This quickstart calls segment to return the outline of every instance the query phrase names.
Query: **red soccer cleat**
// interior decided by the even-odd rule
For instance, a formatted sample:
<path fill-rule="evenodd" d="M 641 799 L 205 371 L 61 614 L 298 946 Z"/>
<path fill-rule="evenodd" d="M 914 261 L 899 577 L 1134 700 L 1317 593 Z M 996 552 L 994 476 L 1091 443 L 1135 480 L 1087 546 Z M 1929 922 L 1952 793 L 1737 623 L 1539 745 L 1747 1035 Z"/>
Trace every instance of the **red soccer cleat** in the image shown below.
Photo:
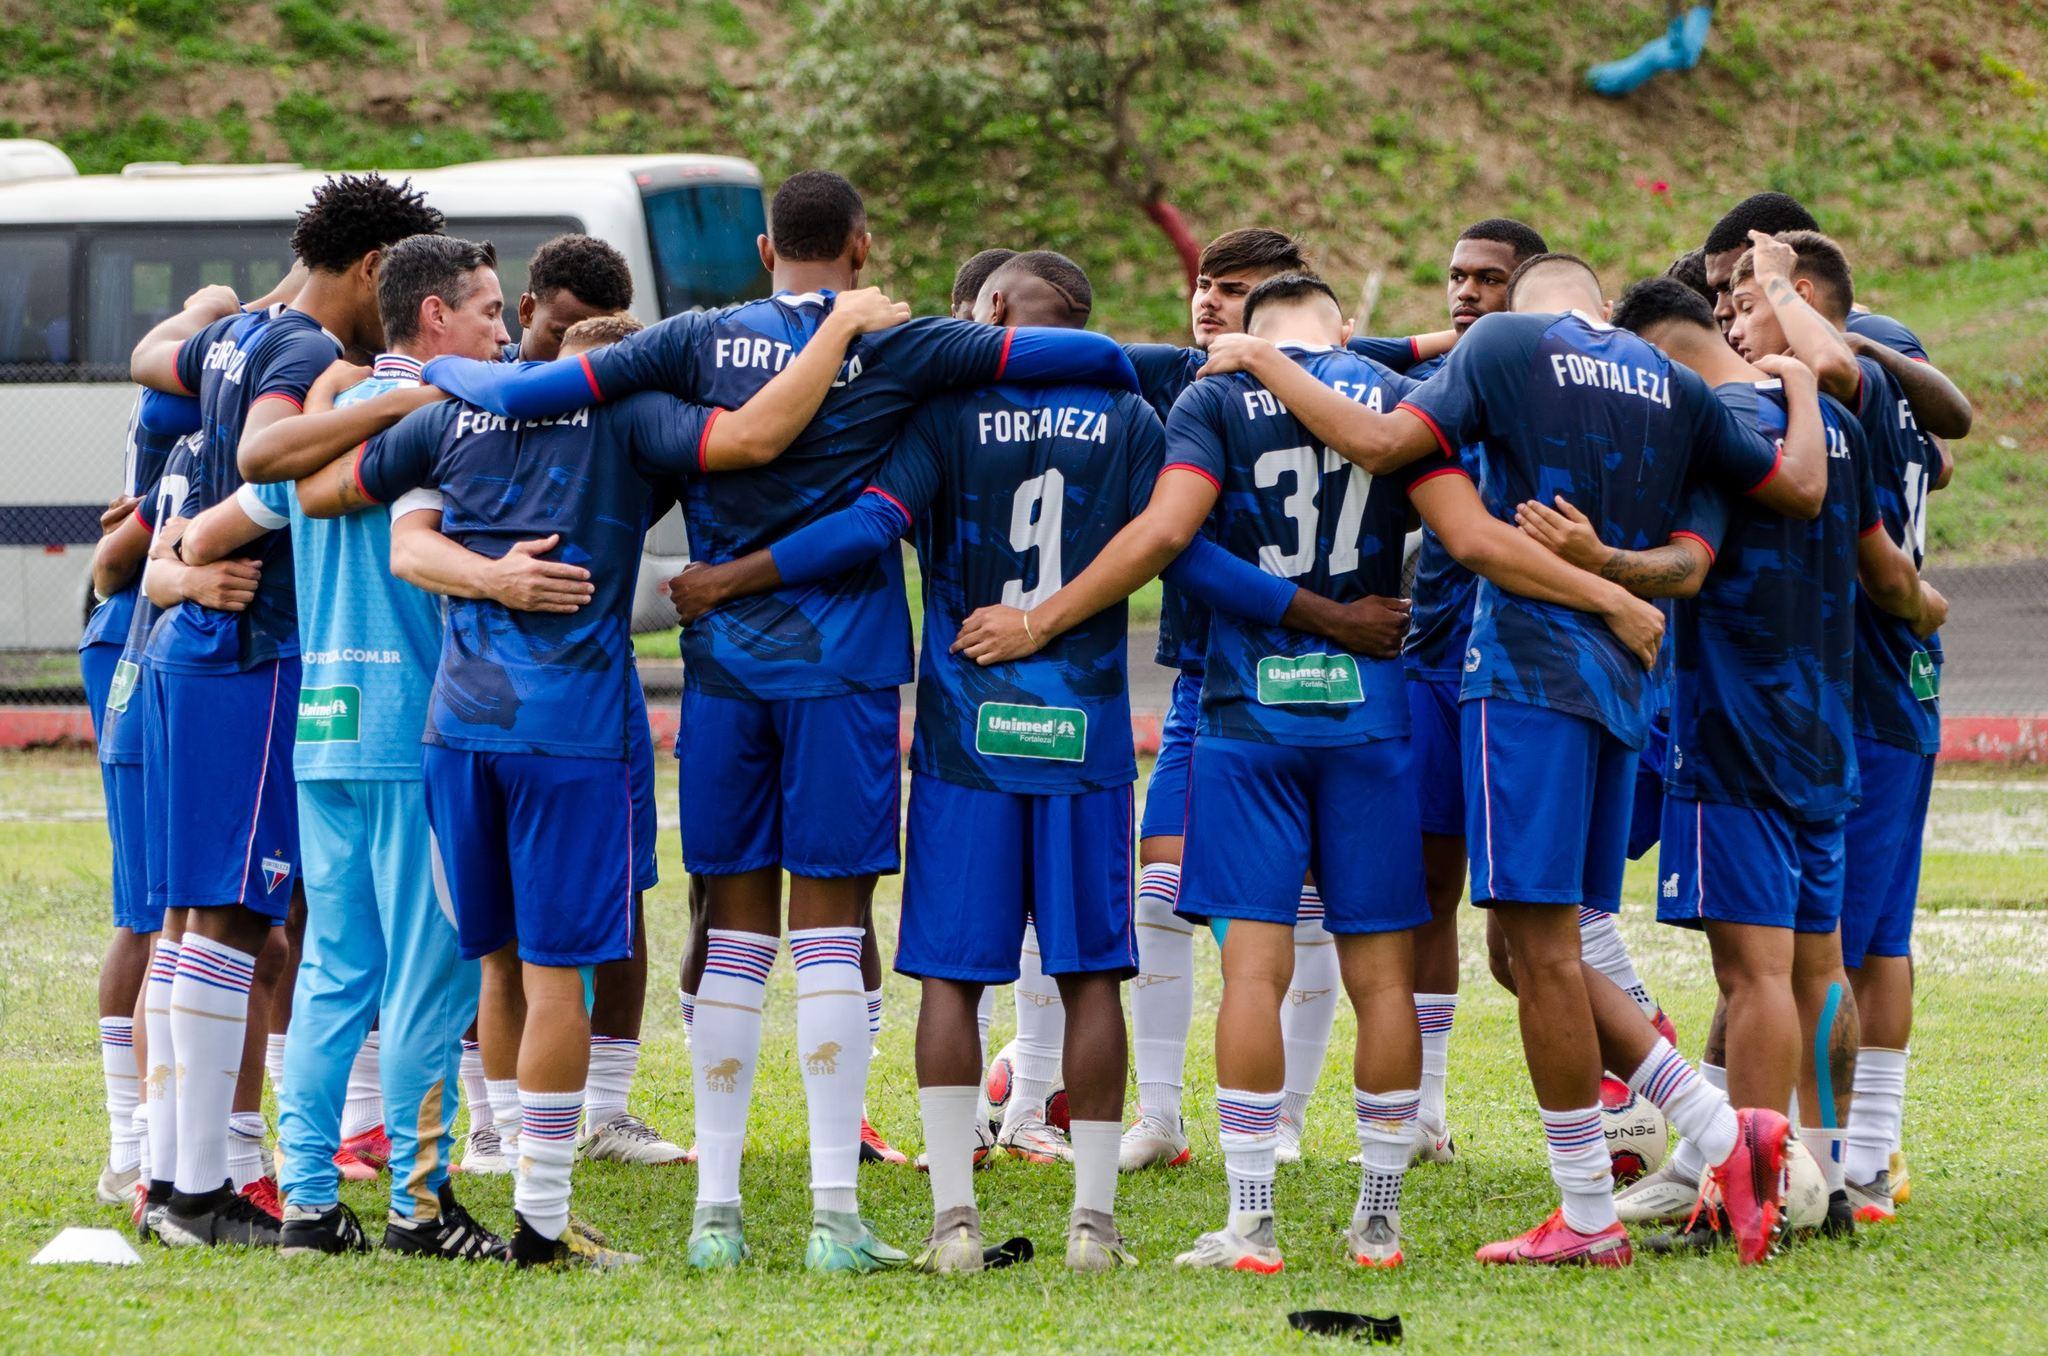
<path fill-rule="evenodd" d="M 333 1159 L 347 1181 L 370 1181 L 387 1168 L 392 1152 L 391 1143 L 382 1124 L 343 1140 Z"/>
<path fill-rule="evenodd" d="M 910 1161 L 907 1155 L 891 1146 L 874 1128 L 864 1114 L 861 1123 L 859 1160 L 864 1163 L 875 1162 L 897 1165 L 907 1165 Z"/>
<path fill-rule="evenodd" d="M 1678 1037 L 1673 1022 L 1660 1006 L 1651 1019 L 1652 1025 L 1656 1028 L 1660 1035 L 1676 1049 L 1678 1042 Z"/>
<path fill-rule="evenodd" d="M 1785 1149 L 1790 1127 L 1786 1117 L 1770 1109 L 1739 1108 L 1737 1146 L 1724 1162 L 1711 1168 L 1711 1179 L 1719 1191 L 1726 1219 L 1738 1245 L 1740 1261 L 1745 1265 L 1761 1263 L 1775 1252 L 1783 1237 L 1787 1222 L 1783 1205 L 1787 1169 Z"/>
<path fill-rule="evenodd" d="M 241 1196 L 273 1219 L 281 1223 L 283 1206 L 276 1179 L 268 1174 L 252 1181 L 238 1192 Z"/>
<path fill-rule="evenodd" d="M 1632 1263 L 1632 1248 L 1625 1228 L 1618 1222 L 1595 1234 L 1580 1234 L 1565 1222 L 1560 1207 L 1538 1226 L 1519 1236 L 1485 1245 L 1474 1254 L 1480 1263 L 1512 1265 L 1580 1265 L 1618 1267 Z"/>

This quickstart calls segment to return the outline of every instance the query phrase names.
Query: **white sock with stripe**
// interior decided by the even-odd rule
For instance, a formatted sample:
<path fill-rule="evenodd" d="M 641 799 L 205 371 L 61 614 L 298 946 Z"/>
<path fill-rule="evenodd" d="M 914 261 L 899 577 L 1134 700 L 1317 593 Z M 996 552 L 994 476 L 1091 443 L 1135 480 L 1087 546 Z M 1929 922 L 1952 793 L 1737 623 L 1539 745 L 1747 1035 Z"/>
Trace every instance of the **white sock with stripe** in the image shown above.
<path fill-rule="evenodd" d="M 1639 976 L 1618 926 L 1618 915 L 1582 906 L 1578 910 L 1583 962 L 1610 980 L 1633 999 L 1646 1016 L 1654 1017 L 1660 1009 Z"/>
<path fill-rule="evenodd" d="M 159 936 L 145 983 L 145 1024 L 147 1071 L 145 1082 L 147 1090 L 150 1169 L 153 1181 L 171 1181 L 177 1162 L 175 1049 L 170 1020 L 173 989 L 180 951 L 179 945 L 167 936 Z"/>
<path fill-rule="evenodd" d="M 871 1061 L 882 1029 L 883 1019 L 884 991 L 881 987 L 864 991 L 864 996 Z"/>
<path fill-rule="evenodd" d="M 1905 1050 L 1863 1046 L 1858 1052 L 1854 1074 L 1852 1114 L 1846 1131 L 1848 1148 L 1843 1162 L 1847 1179 L 1860 1185 L 1872 1183 L 1880 1172 L 1889 1170 L 1890 1155 L 1900 1144 L 1908 1056 Z"/>
<path fill-rule="evenodd" d="M 219 1189 L 228 1177 L 227 1148 L 229 1114 L 240 1069 L 255 956 L 188 931 L 179 950 L 177 974 L 170 995 L 170 1023 L 178 1073 L 175 1190 L 196 1196 Z"/>
<path fill-rule="evenodd" d="M 1448 1048 L 1458 1003 L 1458 993 L 1414 993 L 1414 998 L 1421 1035 L 1421 1067 L 1418 1122 L 1433 1135 L 1441 1135 L 1447 1128 L 1447 1094 Z"/>
<path fill-rule="evenodd" d="M 1739 1133 L 1737 1116 L 1724 1091 L 1701 1077 L 1661 1036 L 1627 1081 L 1630 1088 L 1656 1105 L 1677 1132 L 1694 1143 L 1704 1163 L 1710 1166 L 1723 1162 L 1735 1149 Z"/>
<path fill-rule="evenodd" d="M 1317 888 L 1311 885 L 1302 886 L 1294 935 L 1294 974 L 1280 1012 L 1285 1063 L 1283 1117 L 1298 1128 L 1304 1126 L 1306 1111 L 1323 1068 L 1342 988 L 1334 940 L 1323 925 L 1324 908 Z"/>
<path fill-rule="evenodd" d="M 949 1208 L 976 1205 L 973 1183 L 973 1156 L 977 1141 L 973 1129 L 980 1089 L 972 1085 L 920 1087 L 919 1098 L 935 1217 Z"/>
<path fill-rule="evenodd" d="M 851 1213 L 857 1208 L 857 1180 L 862 1112 L 870 1059 L 866 995 L 861 976 L 861 927 L 792 930 L 789 937 L 797 986 L 797 1044 L 809 1116 L 812 1195 L 815 1210 Z"/>
<path fill-rule="evenodd" d="M 633 1039 L 592 1034 L 590 1039 L 588 1072 L 586 1078 L 586 1110 L 589 1125 L 592 1131 L 625 1113 L 640 1054 L 640 1041 Z"/>
<path fill-rule="evenodd" d="M 344 1141 L 384 1125 L 379 1063 L 380 1055 L 380 1034 L 373 1030 L 366 1037 L 351 1066 L 347 1081 L 340 1133 Z"/>
<path fill-rule="evenodd" d="M 1797 1137 L 1804 1142 L 1822 1173 L 1825 1185 L 1830 1194 L 1845 1186 L 1845 1155 L 1846 1143 L 1844 1130 L 1801 1125 L 1797 1130 Z"/>
<path fill-rule="evenodd" d="M 1004 1130 L 1013 1127 L 1026 1113 L 1039 1114 L 1059 1079 L 1066 1027 L 1066 1015 L 1056 982 L 1043 973 L 1035 925 L 1027 922 L 1020 955 L 1020 973 L 1014 989 L 1017 1026 L 1014 1046 L 1015 1090 L 1005 1111 Z"/>
<path fill-rule="evenodd" d="M 465 1038 L 461 1043 L 459 1074 L 463 1087 L 463 1097 L 468 1108 L 470 1132 L 491 1128 L 495 1121 L 495 1112 L 492 1106 L 479 1043 Z"/>
<path fill-rule="evenodd" d="M 138 1168 L 140 1150 L 135 1135 L 135 1109 L 139 1101 L 140 1081 L 135 1062 L 132 1016 L 99 1017 L 99 1029 L 106 1107 L 109 1123 L 108 1167 L 117 1172 L 124 1172 Z"/>
<path fill-rule="evenodd" d="M 1374 1093 L 1354 1087 L 1355 1126 L 1361 1161 L 1361 1186 L 1354 1212 L 1360 1216 L 1383 1215 L 1393 1219 L 1398 1217 L 1401 1189 L 1409 1159 L 1420 1102 L 1420 1090 L 1402 1090 Z"/>
<path fill-rule="evenodd" d="M 514 1206 L 519 1215 L 545 1238 L 559 1238 L 568 1221 L 572 1168 L 584 1101 L 583 1092 L 543 1092 L 521 1089 L 518 1094 L 521 1131 L 514 1190 Z"/>
<path fill-rule="evenodd" d="M 1281 1092 L 1263 1093 L 1221 1088 L 1216 1092 L 1221 1146 L 1224 1155 L 1230 1202 L 1229 1227 L 1238 1234 L 1248 1234 L 1261 1220 L 1271 1218 L 1274 1212 L 1273 1189 Z"/>
<path fill-rule="evenodd" d="M 1598 1233 L 1618 1222 L 1612 1199 L 1612 1170 L 1601 1121 L 1601 1110 L 1597 1103 L 1589 1108 L 1557 1111 L 1540 1109 L 1552 1177 L 1561 1192 L 1564 1223 L 1580 1234 Z"/>
<path fill-rule="evenodd" d="M 265 1147 L 267 1126 L 261 1111 L 238 1111 L 230 1114 L 228 1129 L 227 1163 L 230 1182 L 237 1192 L 267 1174 Z"/>
<path fill-rule="evenodd" d="M 1175 914 L 1181 871 L 1175 863 L 1152 863 L 1141 866 L 1134 919 L 1140 971 L 1130 985 L 1132 1044 L 1141 1113 L 1177 1129 L 1181 1123 L 1185 1057 L 1193 1010 L 1194 926 Z"/>
<path fill-rule="evenodd" d="M 704 973 L 698 988 L 693 1028 L 693 1086 L 699 1154 L 697 1204 L 737 1204 L 740 1200 L 740 1165 L 750 1102 L 759 1054 L 765 985 L 778 951 L 777 937 L 735 930 L 709 930 Z"/>

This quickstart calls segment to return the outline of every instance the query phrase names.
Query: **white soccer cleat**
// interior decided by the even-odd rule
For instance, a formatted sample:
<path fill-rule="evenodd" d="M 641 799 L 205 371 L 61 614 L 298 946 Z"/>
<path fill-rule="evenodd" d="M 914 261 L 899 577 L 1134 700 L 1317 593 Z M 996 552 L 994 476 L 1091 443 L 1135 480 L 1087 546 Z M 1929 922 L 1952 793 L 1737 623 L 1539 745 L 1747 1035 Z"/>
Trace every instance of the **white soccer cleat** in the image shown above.
<path fill-rule="evenodd" d="M 1411 1163 L 1432 1163 L 1445 1164 L 1454 1162 L 1456 1158 L 1455 1142 L 1448 1128 L 1430 1126 L 1418 1121 L 1415 1130 L 1415 1139 L 1410 1158 Z"/>
<path fill-rule="evenodd" d="M 1291 1165 L 1300 1163 L 1302 1156 L 1301 1144 L 1303 1129 L 1301 1125 L 1283 1115 L 1277 1123 L 1277 1141 L 1275 1149 L 1275 1165 Z"/>
<path fill-rule="evenodd" d="M 495 1126 L 485 1126 L 470 1131 L 465 1140 L 463 1156 L 455 1168 L 460 1172 L 485 1175 L 501 1175 L 510 1173 L 515 1165 L 505 1153 L 502 1140 Z"/>
<path fill-rule="evenodd" d="M 95 1194 L 96 1200 L 103 1205 L 131 1205 L 134 1198 L 134 1190 L 139 1178 L 139 1169 L 131 1168 L 124 1171 L 117 1171 L 110 1167 L 104 1167 L 96 1185 Z"/>
<path fill-rule="evenodd" d="M 1190 1250 L 1176 1256 L 1176 1265 L 1198 1269 L 1232 1270 L 1264 1275 L 1276 1274 L 1284 1270 L 1284 1262 L 1275 1242 L 1272 1218 L 1268 1216 L 1259 1220 L 1249 1233 L 1240 1234 L 1228 1227 L 1201 1235 Z"/>
<path fill-rule="evenodd" d="M 1614 1197 L 1616 1213 L 1623 1224 L 1683 1223 L 1690 1217 L 1700 1196 L 1700 1183 L 1686 1178 L 1676 1170 L 1673 1161 L 1668 1160 L 1655 1170 L 1618 1191 Z"/>
<path fill-rule="evenodd" d="M 609 1161 L 648 1166 L 671 1166 L 689 1161 L 685 1150 L 667 1139 L 638 1117 L 628 1112 L 623 1112 L 586 1134 L 579 1144 L 580 1156 L 593 1161 Z"/>
<path fill-rule="evenodd" d="M 1180 1127 L 1168 1125 L 1162 1118 L 1147 1114 L 1142 1116 L 1122 1133 L 1119 1146 L 1119 1171 L 1134 1172 L 1157 1166 L 1182 1167 L 1191 1162 L 1191 1152 L 1186 1135 Z"/>
<path fill-rule="evenodd" d="M 1045 1164 L 1073 1162 L 1073 1151 L 1067 1136 L 1037 1114 L 1026 1112 L 1012 1125 L 1005 1127 L 998 1139 L 998 1146 L 1011 1155 L 1028 1162 Z"/>
<path fill-rule="evenodd" d="M 1403 1261 L 1402 1244 L 1397 1215 L 1373 1214 L 1369 1215 L 1355 1215 L 1345 1235 L 1345 1254 L 1350 1261 L 1363 1268 L 1390 1269 L 1399 1267 Z"/>

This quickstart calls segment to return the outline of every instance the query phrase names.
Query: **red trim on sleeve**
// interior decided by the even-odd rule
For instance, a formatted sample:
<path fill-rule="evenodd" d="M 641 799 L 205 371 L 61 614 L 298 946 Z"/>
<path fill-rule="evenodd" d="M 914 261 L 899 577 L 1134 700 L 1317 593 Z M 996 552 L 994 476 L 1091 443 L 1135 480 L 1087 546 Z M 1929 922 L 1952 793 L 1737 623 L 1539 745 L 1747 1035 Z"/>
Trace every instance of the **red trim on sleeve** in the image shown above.
<path fill-rule="evenodd" d="M 1423 421 L 1435 437 L 1445 456 L 1457 460 L 1457 452 L 1434 419 L 1425 411 L 1410 402 L 1404 400 L 1395 407 L 1396 411 L 1406 410 Z"/>
<path fill-rule="evenodd" d="M 1865 538 L 1884 529 L 1884 524 L 1881 517 L 1863 529 L 1859 534 L 1859 538 Z"/>
<path fill-rule="evenodd" d="M 914 516 L 902 502 L 885 490 L 877 486 L 868 486 L 863 493 L 877 495 L 886 500 L 903 515 L 907 523 L 914 524 L 916 520 Z"/>
<path fill-rule="evenodd" d="M 362 476 L 362 457 L 367 448 L 367 440 L 355 448 L 356 457 L 350 468 L 358 490 L 369 503 L 376 504 L 382 502 L 377 496 L 368 490 Z"/>
<path fill-rule="evenodd" d="M 266 400 L 282 400 L 290 403 L 295 411 L 303 411 L 303 404 L 301 399 L 283 391 L 274 391 L 262 394 L 251 402 L 251 407 Z"/>
<path fill-rule="evenodd" d="M 709 438 L 718 418 L 727 412 L 723 407 L 714 407 L 701 433 L 697 452 L 697 461 L 700 472 L 708 471 L 707 461 Z"/>
<path fill-rule="evenodd" d="M 1419 343 L 1417 337 L 1411 335 L 1408 339 L 1412 359 L 1418 362 L 1423 360 L 1419 348 Z"/>
<path fill-rule="evenodd" d="M 1005 328 L 1003 341 L 999 356 L 997 367 L 992 380 L 1000 379 L 1006 369 L 1008 360 L 1015 335 L 1015 327 Z"/>
<path fill-rule="evenodd" d="M 139 504 L 133 513 L 134 521 L 148 531 L 153 533 L 154 528 L 152 523 L 145 517 Z"/>
<path fill-rule="evenodd" d="M 182 355 L 185 347 L 198 336 L 194 335 L 179 343 L 177 348 L 174 352 L 174 359 L 172 367 L 172 376 L 180 391 L 189 396 L 195 396 L 199 393 L 189 390 L 178 375 L 178 369 L 182 361 Z"/>
<path fill-rule="evenodd" d="M 1408 493 L 1412 494 L 1415 488 L 1433 479 L 1447 475 L 1461 476 L 1470 479 L 1469 473 L 1461 466 L 1452 465 L 1438 468 L 1419 476 L 1408 485 Z"/>
<path fill-rule="evenodd" d="M 1930 361 L 1925 356 L 1919 356 L 1907 355 L 1910 360 L 1926 364 Z"/>
<path fill-rule="evenodd" d="M 594 399 L 599 402 L 603 402 L 604 397 L 597 380 L 587 352 L 576 356 L 581 366 Z"/>
<path fill-rule="evenodd" d="M 1197 475 L 1208 482 L 1220 492 L 1222 488 L 1219 480 L 1207 470 L 1199 466 L 1183 462 L 1164 464 L 1159 475 L 1162 479 L 1167 472 L 1177 469 L 1187 471 Z"/>
<path fill-rule="evenodd" d="M 1746 490 L 1746 494 L 1753 495 L 1759 491 L 1773 479 L 1782 467 L 1784 456 L 1784 448 L 1781 440 L 1776 446 L 1776 456 L 1773 464 L 1769 471 L 1757 482 Z"/>
<path fill-rule="evenodd" d="M 1690 539 L 1707 551 L 1711 565 L 1718 557 L 1713 545 L 1700 535 L 1689 530 L 1681 529 L 1674 531 L 1670 534 L 1672 539 L 1683 538 Z"/>

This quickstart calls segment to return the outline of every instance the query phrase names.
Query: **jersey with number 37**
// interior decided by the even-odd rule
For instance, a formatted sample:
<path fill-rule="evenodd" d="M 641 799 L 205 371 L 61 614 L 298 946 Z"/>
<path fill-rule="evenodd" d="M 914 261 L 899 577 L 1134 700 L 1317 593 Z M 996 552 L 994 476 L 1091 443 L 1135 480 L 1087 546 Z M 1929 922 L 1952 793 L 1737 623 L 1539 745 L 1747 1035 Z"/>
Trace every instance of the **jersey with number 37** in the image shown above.
<path fill-rule="evenodd" d="M 1411 516 L 1406 490 L 1430 475 L 1455 471 L 1444 457 L 1434 455 L 1377 478 L 1322 445 L 1257 381 L 1242 373 L 1197 381 L 1180 397 L 1167 422 L 1165 468 L 1191 470 L 1218 485 L 1218 540 L 1231 553 L 1315 593 L 1345 604 L 1370 595 L 1399 596 L 1404 539 Z M 1401 662 L 1346 652 L 1324 638 L 1217 614 L 1211 624 L 1203 685 L 1201 734 L 1293 746 L 1347 745 L 1409 733 Z M 1373 411 L 1388 412 L 1415 385 L 1379 364 L 1343 350 L 1284 345 L 1284 351 L 1324 384 Z"/>
<path fill-rule="evenodd" d="M 948 650 L 962 622 L 978 608 L 998 604 L 1029 610 L 1079 574 L 1148 502 L 1160 468 L 1163 436 L 1157 417 L 1138 395 L 1085 386 L 1024 387 L 1001 385 L 931 399 L 911 416 L 869 492 L 887 496 L 909 518 L 922 572 L 925 609 L 912 770 L 970 787 L 1033 794 L 1071 794 L 1129 784 L 1136 779 L 1127 685 L 1128 611 L 1120 602 L 1073 627 L 1025 660 L 985 667 Z"/>

